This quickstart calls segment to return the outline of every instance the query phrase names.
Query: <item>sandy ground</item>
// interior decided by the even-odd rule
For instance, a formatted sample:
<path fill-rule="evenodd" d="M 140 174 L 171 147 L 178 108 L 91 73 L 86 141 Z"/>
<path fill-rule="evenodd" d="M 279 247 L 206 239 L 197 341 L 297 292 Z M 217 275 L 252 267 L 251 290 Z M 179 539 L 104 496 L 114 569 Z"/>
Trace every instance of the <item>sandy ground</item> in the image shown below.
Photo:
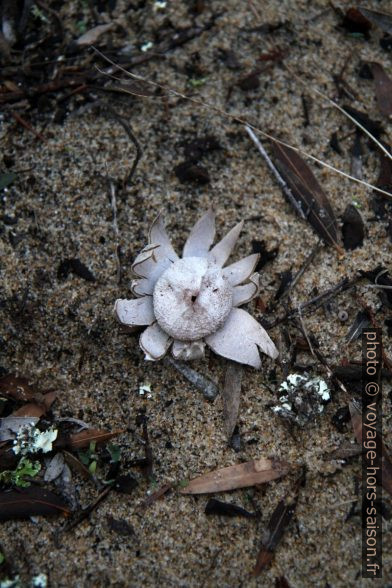
<path fill-rule="evenodd" d="M 279 246 L 279 256 L 262 271 L 262 298 L 266 303 L 275 294 L 282 270 L 298 271 L 318 239 L 312 228 L 293 213 L 242 126 L 209 110 L 170 96 L 167 111 L 160 99 L 103 95 L 129 122 L 144 152 L 132 182 L 117 198 L 119 237 L 122 253 L 122 283 L 117 285 L 116 240 L 106 178 L 123 179 L 133 160 L 134 149 L 120 125 L 75 102 L 62 125 L 36 119 L 35 127 L 47 137 L 44 144 L 4 116 L 2 127 L 2 152 L 14 160 L 13 170 L 26 170 L 2 196 L 2 214 L 18 219 L 16 225 L 3 225 L 0 240 L 2 267 L 1 302 L 1 331 L 2 367 L 60 392 L 53 414 L 81 418 L 95 427 L 127 430 L 119 439 L 125 464 L 144 453 L 135 416 L 142 410 L 147 415 L 154 460 L 154 484 L 148 484 L 136 470 L 140 484 L 131 496 L 111 493 L 89 519 L 54 543 L 53 531 L 62 521 L 50 519 L 3 523 L 0 533 L 2 548 L 25 583 L 35 574 L 46 573 L 50 586 L 182 586 L 270 586 L 282 575 L 295 587 L 387 585 L 392 579 L 390 522 L 384 521 L 384 580 L 361 581 L 361 522 L 359 514 L 345 520 L 356 497 L 355 484 L 360 474 L 360 461 L 341 468 L 324 460 L 322 456 L 354 437 L 350 426 L 341 434 L 331 423 L 331 416 L 352 397 L 338 390 L 317 423 L 293 432 L 268 407 L 276 398 L 272 368 L 279 383 L 283 367 L 265 358 L 261 372 L 245 368 L 239 423 L 243 444 L 238 454 L 226 444 L 220 396 L 211 404 L 169 365 L 145 362 L 136 337 L 124 334 L 112 317 L 112 304 L 117 297 L 130 297 L 131 261 L 146 242 L 150 223 L 161 210 L 178 251 L 193 223 L 212 204 L 217 213 L 219 236 L 243 218 L 247 221 L 234 259 L 251 252 L 251 239 L 266 240 L 269 249 Z M 279 45 L 289 50 L 285 61 L 306 83 L 335 95 L 332 77 L 351 55 L 345 78 L 358 92 L 361 100 L 350 104 L 378 119 L 372 82 L 357 78 L 360 60 L 379 61 L 390 74 L 390 56 L 378 46 L 379 33 L 374 31 L 369 42 L 349 37 L 337 27 L 339 20 L 327 2 L 275 1 L 240 3 L 231 1 L 208 4 L 198 21 L 207 21 L 211 13 L 222 13 L 212 29 L 162 58 L 136 68 L 135 72 L 189 93 L 231 114 L 236 114 L 347 171 L 352 137 L 342 142 L 343 157 L 327 147 L 333 130 L 342 137 L 352 131 L 352 125 L 320 99 L 309 98 L 310 124 L 304 128 L 301 83 L 280 66 L 260 76 L 260 88 L 245 92 L 232 84 L 257 65 L 257 57 Z M 263 513 L 257 520 L 205 516 L 206 497 L 181 496 L 175 490 L 143 512 L 140 506 L 148 493 L 168 482 L 178 483 L 215 468 L 269 455 L 308 465 L 308 474 L 293 521 L 277 550 L 273 563 L 257 580 L 251 577 L 264 528 L 278 501 L 291 490 L 296 475 L 259 487 L 218 496 L 252 510 L 252 499 Z M 370 270 L 380 263 L 390 268 L 391 245 L 382 222 L 376 222 L 369 206 L 371 192 L 326 170 L 312 166 L 339 217 L 354 198 L 366 222 L 367 234 L 363 247 L 340 257 L 333 248 L 323 248 L 292 294 L 293 307 L 361 269 Z M 344 338 L 357 313 L 361 296 L 373 308 L 380 323 L 390 316 L 375 291 L 361 281 L 356 289 L 335 297 L 327 314 L 323 309 L 304 319 L 307 330 L 318 338 L 323 355 L 332 365 L 344 357 L 360 359 L 360 342 L 347 346 Z M 174 2 L 156 11 L 152 2 L 122 18 L 126 26 L 126 38 L 111 37 L 115 46 L 151 40 L 148 34 L 168 16 L 178 28 L 192 24 L 188 3 Z M 212 179 L 208 185 L 181 184 L 172 169 L 183 160 L 182 141 L 213 134 L 222 147 L 202 160 Z M 63 281 L 56 272 L 62 259 L 78 257 L 97 278 L 93 284 L 71 274 Z M 226 363 L 212 354 L 195 368 L 222 385 Z M 184 69 L 198 51 L 205 84 L 191 90 Z M 377 157 L 364 146 L 364 178 L 374 182 L 377 176 Z M 220 49 L 233 49 L 244 69 L 230 71 L 218 56 Z M 108 516 L 128 521 L 135 533 L 124 537 L 109 529 Z M 265 22 L 290 22 L 272 35 L 244 31 Z M 391 441 L 390 402 L 385 384 L 384 431 L 386 443 Z M 75 476 L 82 505 L 94 497 L 94 488 Z M 287 357 L 282 328 L 277 327 L 269 333 Z M 73 3 L 64 12 L 66 27 L 73 31 L 76 9 Z M 150 382 L 151 397 L 139 395 L 139 385 Z M 348 311 L 348 321 L 343 323 L 337 318 L 340 310 Z M 370 2 L 370 6 L 388 9 L 388 2 Z M 384 343 L 387 354 L 392 350 L 385 330 Z M 124 4 L 119 3 L 114 15 L 121 14 Z M 301 359 L 315 365 L 308 354 Z M 326 376 L 319 365 L 316 374 Z"/>

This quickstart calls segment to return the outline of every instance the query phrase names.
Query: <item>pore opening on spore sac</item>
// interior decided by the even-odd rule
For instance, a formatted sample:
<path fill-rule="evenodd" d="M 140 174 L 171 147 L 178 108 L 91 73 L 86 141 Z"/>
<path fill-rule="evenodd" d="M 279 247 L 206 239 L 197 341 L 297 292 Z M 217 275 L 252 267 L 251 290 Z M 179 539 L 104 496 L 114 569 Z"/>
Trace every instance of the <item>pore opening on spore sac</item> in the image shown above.
<path fill-rule="evenodd" d="M 177 261 L 164 272 L 156 283 L 153 294 L 154 313 L 160 327 L 173 338 L 182 341 L 195 341 L 216 332 L 223 324 L 232 308 L 233 293 L 232 287 L 220 267 L 204 258 L 188 257 Z"/>

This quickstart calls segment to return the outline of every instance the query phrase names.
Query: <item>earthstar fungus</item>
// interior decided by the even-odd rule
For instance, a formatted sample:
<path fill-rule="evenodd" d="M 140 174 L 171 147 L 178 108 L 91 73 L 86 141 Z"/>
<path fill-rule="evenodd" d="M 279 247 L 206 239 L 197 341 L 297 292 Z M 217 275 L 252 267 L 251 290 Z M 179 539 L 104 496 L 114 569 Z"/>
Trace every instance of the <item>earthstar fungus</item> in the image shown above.
<path fill-rule="evenodd" d="M 171 347 L 172 354 L 176 359 L 190 360 L 203 358 L 206 344 L 217 354 L 240 363 L 250 365 L 257 369 L 261 367 L 259 349 L 274 359 L 278 356 L 277 349 L 265 330 L 253 317 L 239 307 L 254 298 L 259 290 L 259 276 L 254 270 L 258 260 L 258 254 L 252 254 L 228 266 L 224 267 L 237 241 L 244 222 L 239 223 L 219 242 L 211 248 L 215 235 L 215 215 L 210 209 L 194 226 L 184 246 L 182 259 L 178 257 L 171 244 L 160 216 L 153 222 L 149 235 L 149 243 L 135 259 L 132 269 L 137 278 L 132 281 L 131 288 L 136 298 L 131 300 L 118 299 L 115 304 L 115 313 L 120 323 L 132 329 L 147 325 L 140 337 L 140 344 L 146 359 L 155 361 L 161 359 Z"/>

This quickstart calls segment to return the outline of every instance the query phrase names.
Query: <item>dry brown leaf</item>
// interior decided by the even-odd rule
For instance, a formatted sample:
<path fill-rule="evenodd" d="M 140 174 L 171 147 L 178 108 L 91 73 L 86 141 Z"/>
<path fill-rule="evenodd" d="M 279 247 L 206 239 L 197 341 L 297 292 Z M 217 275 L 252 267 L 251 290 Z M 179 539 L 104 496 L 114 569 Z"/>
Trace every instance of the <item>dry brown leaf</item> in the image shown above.
<path fill-rule="evenodd" d="M 7 375 L 0 379 L 0 395 L 18 402 L 27 402 L 34 399 L 35 395 L 35 390 L 29 384 L 26 378 L 19 377 L 11 375 Z"/>
<path fill-rule="evenodd" d="M 82 47 L 92 45 L 96 43 L 103 34 L 109 31 L 113 28 L 115 23 L 107 23 L 109 24 L 98 25 L 85 33 L 78 38 L 75 43 L 78 47 Z"/>
<path fill-rule="evenodd" d="M 328 244 L 333 245 L 340 253 L 344 253 L 338 242 L 338 227 L 336 218 L 330 202 L 310 168 L 300 155 L 293 150 L 283 145 L 273 142 L 272 146 L 275 156 L 275 163 L 277 167 L 293 194 L 295 199 L 300 205 L 308 221 L 321 238 Z"/>
<path fill-rule="evenodd" d="M 259 459 L 215 470 L 191 480 L 189 484 L 184 488 L 179 491 L 183 494 L 199 494 L 226 491 L 256 485 L 274 480 L 287 474 L 290 469 L 290 465 L 286 462 L 273 459 L 261 458 Z"/>
<path fill-rule="evenodd" d="M 91 442 L 100 443 L 104 443 L 108 441 L 114 437 L 119 435 L 125 432 L 125 430 L 119 430 L 111 432 L 95 429 L 88 429 L 75 434 L 71 434 L 66 442 L 66 446 L 72 449 L 78 449 L 83 448 L 89 446 Z"/>
<path fill-rule="evenodd" d="M 32 516 L 45 516 L 58 514 L 69 515 L 70 511 L 63 499 L 51 492 L 43 488 L 32 486 L 27 488 L 9 491 L 4 491 L 0 493 L 0 521 L 4 521 L 22 518 L 28 518 Z"/>
<path fill-rule="evenodd" d="M 261 572 L 271 561 L 275 550 L 281 540 L 284 533 L 291 521 L 297 505 L 300 487 L 305 483 L 304 472 L 296 482 L 293 491 L 284 499 L 280 501 L 272 514 L 264 534 L 262 541 L 262 546 L 259 552 L 256 564 L 253 573 L 254 576 L 258 576 Z"/>
<path fill-rule="evenodd" d="M 239 409 L 241 392 L 241 384 L 243 369 L 240 364 L 233 362 L 229 362 L 226 370 L 224 387 L 222 391 L 223 405 L 223 414 L 226 432 L 229 439 L 230 439 L 234 431 L 237 421 Z"/>
<path fill-rule="evenodd" d="M 46 408 L 42 405 L 34 403 L 27 403 L 17 410 L 12 413 L 12 416 L 21 417 L 32 417 L 41 418 L 46 412 Z"/>
<path fill-rule="evenodd" d="M 379 109 L 382 114 L 388 117 L 392 116 L 392 80 L 386 73 L 382 65 L 376 62 L 370 62 L 369 64 L 375 83 L 375 91 L 377 104 Z"/>
<path fill-rule="evenodd" d="M 25 417 L 34 417 L 41 418 L 49 409 L 53 403 L 56 398 L 57 394 L 54 392 L 49 392 L 42 397 L 42 403 L 31 402 L 24 405 L 20 408 L 12 413 L 12 416 Z"/>

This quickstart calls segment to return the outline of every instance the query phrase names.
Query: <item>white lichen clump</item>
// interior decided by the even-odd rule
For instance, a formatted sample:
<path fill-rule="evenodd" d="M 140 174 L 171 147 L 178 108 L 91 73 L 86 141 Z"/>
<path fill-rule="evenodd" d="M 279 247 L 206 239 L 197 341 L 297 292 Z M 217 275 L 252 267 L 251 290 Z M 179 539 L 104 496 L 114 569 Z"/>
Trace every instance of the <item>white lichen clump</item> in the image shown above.
<path fill-rule="evenodd" d="M 30 426 L 20 428 L 14 442 L 13 450 L 15 454 L 26 455 L 30 453 L 36 453 L 40 451 L 44 453 L 50 452 L 52 449 L 52 445 L 57 437 L 58 431 L 52 429 L 42 432 L 32 423 Z"/>
<path fill-rule="evenodd" d="M 203 358 L 206 344 L 216 353 L 227 358 L 259 369 L 261 365 L 259 350 L 275 359 L 278 354 L 276 347 L 262 326 L 246 312 L 239 307 L 254 298 L 259 290 L 259 275 L 254 272 L 259 256 L 254 254 L 228 266 L 224 267 L 236 243 L 244 222 L 239 223 L 219 242 L 211 249 L 215 234 L 215 218 L 212 211 L 208 211 L 194 226 L 184 246 L 182 260 L 175 252 L 164 228 L 161 217 L 157 218 L 151 227 L 148 244 L 135 259 L 132 268 L 137 277 L 130 287 L 137 298 L 132 300 L 118 299 L 115 304 L 115 312 L 119 321 L 131 329 L 147 325 L 140 338 L 140 345 L 144 352 L 146 359 L 155 361 L 161 359 L 170 348 L 175 359 L 190 360 Z"/>
<path fill-rule="evenodd" d="M 319 377 L 312 378 L 309 374 L 290 374 L 280 386 L 279 391 L 280 395 L 278 404 L 272 407 L 272 410 L 281 417 L 290 421 L 300 426 L 303 426 L 314 419 L 324 411 L 325 404 L 330 401 L 331 397 L 330 389 L 326 381 Z"/>

